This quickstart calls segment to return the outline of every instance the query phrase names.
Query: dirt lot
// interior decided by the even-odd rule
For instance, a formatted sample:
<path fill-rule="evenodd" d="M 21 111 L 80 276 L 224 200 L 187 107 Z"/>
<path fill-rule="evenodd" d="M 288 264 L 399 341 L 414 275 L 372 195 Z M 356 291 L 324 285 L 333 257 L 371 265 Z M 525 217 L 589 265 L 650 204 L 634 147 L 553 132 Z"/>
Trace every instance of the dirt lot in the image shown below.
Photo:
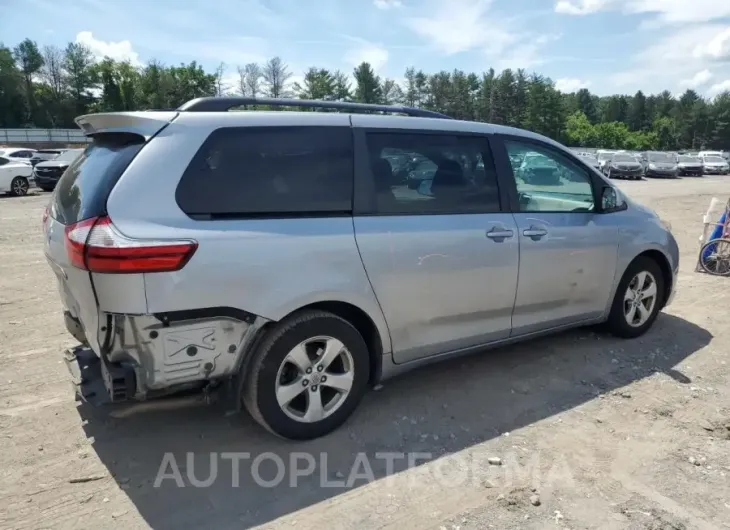
<path fill-rule="evenodd" d="M 728 197 L 730 177 L 620 183 L 629 195 L 650 206 L 671 222 L 683 253 L 677 298 L 641 340 L 621 341 L 586 329 L 425 368 L 394 380 L 367 396 L 358 412 L 341 430 L 321 440 L 297 444 L 273 438 L 245 415 L 227 415 L 220 406 L 149 412 L 118 420 L 76 404 L 71 393 L 60 351 L 74 342 L 63 330 L 56 287 L 41 251 L 41 217 L 48 195 L 0 200 L 0 528 L 240 528 L 249 526 L 319 528 L 618 528 L 653 529 L 730 528 L 730 366 L 727 361 L 730 328 L 725 322 L 730 295 L 729 281 L 693 272 L 702 215 L 712 196 Z M 298 451 L 314 454 L 312 473 L 290 478 L 292 468 L 305 469 Z M 219 453 L 249 453 L 234 474 L 231 462 Z M 389 468 L 381 453 L 408 453 Z M 166 452 L 168 478 L 154 486 Z M 260 484 L 262 479 L 274 482 L 279 471 L 287 478 L 271 488 Z M 214 479 L 209 487 L 198 487 L 209 474 Z M 181 485 L 171 477 L 179 469 Z"/>

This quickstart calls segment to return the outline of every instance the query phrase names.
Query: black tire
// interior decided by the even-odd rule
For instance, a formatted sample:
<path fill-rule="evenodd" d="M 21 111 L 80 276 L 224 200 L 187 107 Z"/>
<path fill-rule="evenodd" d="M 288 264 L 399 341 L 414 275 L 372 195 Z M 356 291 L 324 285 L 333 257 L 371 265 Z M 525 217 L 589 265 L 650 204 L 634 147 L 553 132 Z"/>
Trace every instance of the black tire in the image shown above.
<path fill-rule="evenodd" d="M 43 186 L 39 186 L 39 188 L 43 191 L 48 192 L 52 192 L 54 188 L 53 187 Z"/>
<path fill-rule="evenodd" d="M 370 370 L 370 359 L 366 343 L 355 327 L 346 320 L 328 312 L 317 310 L 306 310 L 294 314 L 278 323 L 269 331 L 253 354 L 251 362 L 245 364 L 246 370 L 243 403 L 253 418 L 271 432 L 284 438 L 295 440 L 307 440 L 317 438 L 327 434 L 342 425 L 356 408 L 367 388 Z M 342 404 L 332 414 L 317 422 L 307 423 L 290 418 L 281 408 L 276 397 L 276 385 L 279 368 L 290 351 L 304 340 L 324 335 L 338 339 L 351 354 L 354 367 L 353 383 L 349 393 Z"/>
<path fill-rule="evenodd" d="M 643 335 L 653 324 L 660 310 L 664 306 L 665 284 L 666 280 L 659 265 L 651 258 L 640 256 L 631 263 L 625 272 L 617 288 L 606 325 L 607 330 L 613 335 L 623 338 L 634 338 Z M 633 326 L 628 323 L 624 315 L 624 296 L 633 278 L 642 271 L 648 272 L 655 278 L 657 291 L 656 299 L 649 318 L 641 326 Z"/>
<path fill-rule="evenodd" d="M 15 196 L 23 196 L 27 195 L 29 188 L 29 183 L 26 177 L 18 176 L 11 181 L 10 190 L 10 195 Z"/>

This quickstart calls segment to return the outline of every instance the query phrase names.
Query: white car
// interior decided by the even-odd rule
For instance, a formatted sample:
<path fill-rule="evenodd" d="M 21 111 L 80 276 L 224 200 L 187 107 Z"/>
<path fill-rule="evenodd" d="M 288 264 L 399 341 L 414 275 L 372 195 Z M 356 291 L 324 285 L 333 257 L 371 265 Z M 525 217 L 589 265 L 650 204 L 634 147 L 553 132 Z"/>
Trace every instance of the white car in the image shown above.
<path fill-rule="evenodd" d="M 31 165 L 31 159 L 36 153 L 36 149 L 24 148 L 14 148 L 6 147 L 4 148 L 0 148 L 0 156 L 10 159 L 17 162 L 24 162 Z"/>
<path fill-rule="evenodd" d="M 32 167 L 28 162 L 13 160 L 4 156 L 0 156 L 0 193 L 8 193 L 15 196 L 22 196 L 27 194 L 29 189 L 35 185 Z"/>

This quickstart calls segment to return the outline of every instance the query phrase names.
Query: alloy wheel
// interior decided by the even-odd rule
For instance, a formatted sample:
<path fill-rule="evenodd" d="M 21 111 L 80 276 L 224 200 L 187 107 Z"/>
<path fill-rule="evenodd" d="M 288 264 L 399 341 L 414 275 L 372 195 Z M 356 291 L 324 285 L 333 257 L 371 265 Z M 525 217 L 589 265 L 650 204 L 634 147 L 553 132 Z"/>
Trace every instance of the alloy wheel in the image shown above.
<path fill-rule="evenodd" d="M 354 363 L 352 355 L 340 340 L 327 336 L 318 336 L 303 341 L 295 347 L 286 355 L 279 368 L 276 379 L 276 399 L 282 411 L 290 418 L 303 423 L 313 423 L 327 418 L 343 405 L 350 393 L 354 379 Z"/>
<path fill-rule="evenodd" d="M 641 271 L 634 276 L 628 286 L 624 296 L 624 317 L 629 325 L 633 327 L 639 327 L 643 325 L 648 321 L 652 314 L 657 300 L 657 285 L 655 277 L 649 271 Z"/>

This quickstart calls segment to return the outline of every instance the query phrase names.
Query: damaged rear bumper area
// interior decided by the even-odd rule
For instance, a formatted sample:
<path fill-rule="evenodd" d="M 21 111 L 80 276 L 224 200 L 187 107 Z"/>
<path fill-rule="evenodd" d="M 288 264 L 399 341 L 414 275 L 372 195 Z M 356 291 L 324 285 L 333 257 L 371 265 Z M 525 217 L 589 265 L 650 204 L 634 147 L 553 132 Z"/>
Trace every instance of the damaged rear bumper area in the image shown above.
<path fill-rule="evenodd" d="M 243 362 L 268 319 L 235 310 L 214 312 L 206 311 L 182 312 L 148 315 L 101 314 L 99 333 L 101 352 L 95 352 L 85 344 L 84 331 L 78 321 L 70 315 L 64 315 L 68 331 L 83 344 L 66 351 L 64 357 L 74 388 L 81 399 L 93 406 L 143 401 L 185 393 L 197 393 L 205 397 L 222 383 L 236 380 Z"/>

